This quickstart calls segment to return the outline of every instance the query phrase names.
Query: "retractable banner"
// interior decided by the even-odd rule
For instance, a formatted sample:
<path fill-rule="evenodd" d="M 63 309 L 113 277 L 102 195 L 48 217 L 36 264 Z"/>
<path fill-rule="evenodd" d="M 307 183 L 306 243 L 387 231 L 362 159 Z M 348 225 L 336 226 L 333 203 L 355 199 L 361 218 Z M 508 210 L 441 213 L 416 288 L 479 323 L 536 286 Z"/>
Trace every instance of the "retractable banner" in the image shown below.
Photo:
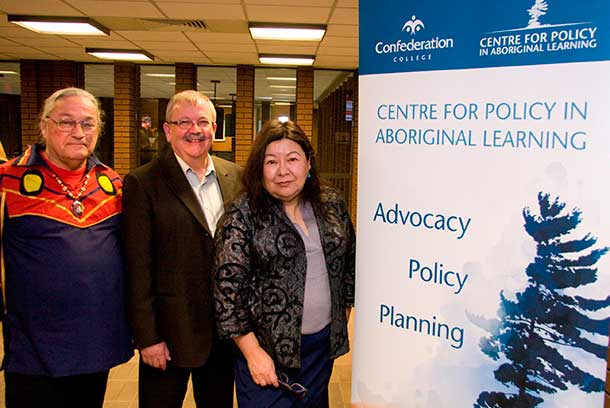
<path fill-rule="evenodd" d="M 360 22 L 358 244 L 352 395 L 354 407 L 603 407 L 610 309 L 610 2 L 606 0 L 571 1 L 563 0 L 463 0 L 408 1 L 360 0 Z"/>

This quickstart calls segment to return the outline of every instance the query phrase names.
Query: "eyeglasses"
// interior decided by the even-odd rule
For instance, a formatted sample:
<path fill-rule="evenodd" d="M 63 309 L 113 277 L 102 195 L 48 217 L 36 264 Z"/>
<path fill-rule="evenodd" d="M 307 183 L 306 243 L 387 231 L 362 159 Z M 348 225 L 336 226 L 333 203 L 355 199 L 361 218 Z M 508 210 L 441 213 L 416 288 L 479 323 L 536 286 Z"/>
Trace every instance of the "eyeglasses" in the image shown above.
<path fill-rule="evenodd" d="M 180 119 L 182 120 L 174 121 L 168 121 L 168 123 L 178 126 L 180 129 L 185 130 L 189 130 L 196 124 L 199 128 L 204 129 L 205 129 L 210 126 L 213 122 L 211 122 L 206 119 L 199 119 L 199 120 L 195 122 L 191 120 L 185 119 Z"/>
<path fill-rule="evenodd" d="M 278 372 L 278 382 L 280 386 L 290 392 L 296 396 L 300 399 L 304 399 L 308 392 L 307 388 L 301 384 L 290 380 L 286 374 L 282 372 Z"/>
<path fill-rule="evenodd" d="M 82 131 L 85 133 L 92 133 L 96 129 L 97 125 L 95 122 L 89 120 L 77 121 L 72 120 L 62 119 L 58 121 L 50 117 L 46 117 L 55 123 L 57 127 L 60 131 L 69 132 L 73 131 L 78 123 L 81 127 Z"/>

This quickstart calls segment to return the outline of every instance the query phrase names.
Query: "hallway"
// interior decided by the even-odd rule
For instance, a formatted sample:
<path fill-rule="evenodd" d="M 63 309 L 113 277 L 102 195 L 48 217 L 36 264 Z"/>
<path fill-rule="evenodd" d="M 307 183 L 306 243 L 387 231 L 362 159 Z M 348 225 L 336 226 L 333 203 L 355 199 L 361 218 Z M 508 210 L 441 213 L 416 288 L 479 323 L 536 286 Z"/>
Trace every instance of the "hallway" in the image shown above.
<path fill-rule="evenodd" d="M 138 408 L 137 398 L 138 394 L 138 357 L 136 355 L 128 362 L 112 369 L 110 373 L 105 399 L 104 408 Z M 352 362 L 350 353 L 336 360 L 329 388 L 329 392 L 330 408 L 350 408 L 351 382 L 351 374 Z M 190 383 L 183 407 L 184 408 L 195 408 L 195 404 Z M 5 395 L 4 376 L 0 374 L 0 407 L 5 407 L 4 401 Z M 353 312 L 349 324 L 350 338 L 353 331 Z M 0 350 L 3 349 L 0 341 Z M 234 407 L 238 406 L 234 401 Z"/>

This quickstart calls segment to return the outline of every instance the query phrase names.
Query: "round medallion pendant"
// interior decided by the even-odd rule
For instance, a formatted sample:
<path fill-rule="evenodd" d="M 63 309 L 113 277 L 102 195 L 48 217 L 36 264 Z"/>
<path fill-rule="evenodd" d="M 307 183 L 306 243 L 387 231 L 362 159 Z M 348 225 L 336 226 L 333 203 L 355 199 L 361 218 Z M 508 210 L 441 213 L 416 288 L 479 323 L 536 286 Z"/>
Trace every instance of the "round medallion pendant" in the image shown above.
<path fill-rule="evenodd" d="M 84 206 L 80 201 L 76 200 L 72 203 L 71 208 L 71 210 L 73 214 L 77 217 L 81 217 L 83 215 L 84 211 Z"/>

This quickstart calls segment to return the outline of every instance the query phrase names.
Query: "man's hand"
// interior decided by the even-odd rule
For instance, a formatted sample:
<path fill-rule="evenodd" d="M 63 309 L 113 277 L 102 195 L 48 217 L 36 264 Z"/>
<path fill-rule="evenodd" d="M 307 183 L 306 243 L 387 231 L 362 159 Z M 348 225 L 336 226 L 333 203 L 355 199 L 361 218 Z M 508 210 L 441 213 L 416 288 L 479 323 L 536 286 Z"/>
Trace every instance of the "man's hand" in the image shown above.
<path fill-rule="evenodd" d="M 167 366 L 167 361 L 171 360 L 171 357 L 165 341 L 157 344 L 144 348 L 140 350 L 140 355 L 144 363 L 158 369 L 165 370 Z"/>

